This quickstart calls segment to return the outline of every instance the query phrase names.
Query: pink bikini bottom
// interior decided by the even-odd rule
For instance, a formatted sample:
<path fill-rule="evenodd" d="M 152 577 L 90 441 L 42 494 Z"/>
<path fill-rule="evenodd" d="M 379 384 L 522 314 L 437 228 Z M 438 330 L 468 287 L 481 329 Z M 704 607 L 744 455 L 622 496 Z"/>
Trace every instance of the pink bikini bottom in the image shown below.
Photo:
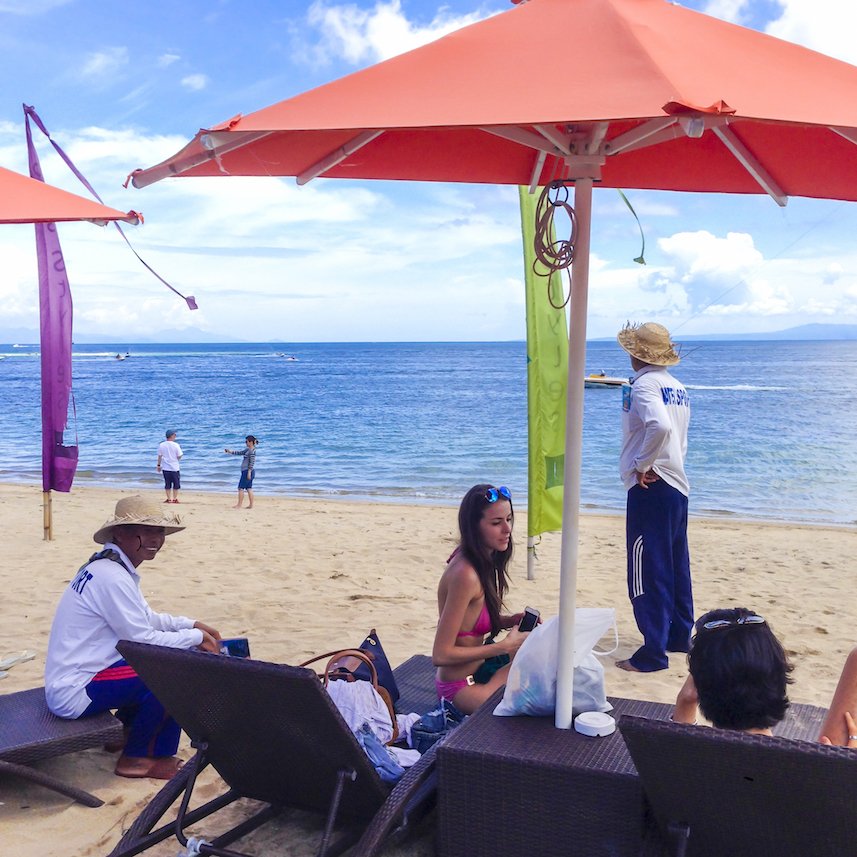
<path fill-rule="evenodd" d="M 450 701 L 454 700 L 455 695 L 465 687 L 470 686 L 474 684 L 472 675 L 464 679 L 451 681 L 444 681 L 435 679 L 436 690 L 439 699 L 446 699 Z"/>

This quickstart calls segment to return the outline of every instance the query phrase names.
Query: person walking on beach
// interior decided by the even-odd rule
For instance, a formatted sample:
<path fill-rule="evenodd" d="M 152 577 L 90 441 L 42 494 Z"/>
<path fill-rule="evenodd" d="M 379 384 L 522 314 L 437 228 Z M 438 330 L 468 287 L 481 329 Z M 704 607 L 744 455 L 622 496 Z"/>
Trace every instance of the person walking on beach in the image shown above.
<path fill-rule="evenodd" d="M 616 336 L 621 347 L 628 353 L 635 373 L 628 385 L 623 386 L 623 442 L 620 458 L 620 474 L 627 493 L 626 537 L 628 589 L 637 625 L 645 642 L 630 658 L 615 662 L 623 670 L 648 673 L 669 667 L 667 652 L 688 652 L 694 617 L 687 532 L 689 482 L 684 470 L 691 405 L 685 387 L 666 370 L 680 361 L 667 329 L 657 323 L 627 324 Z"/>
<path fill-rule="evenodd" d="M 152 611 L 141 592 L 138 566 L 155 558 L 167 536 L 185 529 L 175 513 L 162 511 L 161 504 L 139 495 L 118 500 L 113 516 L 94 533 L 94 542 L 105 546 L 80 568 L 60 598 L 50 633 L 45 666 L 45 690 L 48 707 L 57 716 L 73 720 L 116 708 L 126 727 L 127 738 L 114 772 L 123 777 L 169 779 L 182 767 L 176 755 L 181 729 L 115 648 L 120 639 L 185 649 L 197 647 L 217 655 L 220 650 L 221 633 L 199 620 Z"/>
<path fill-rule="evenodd" d="M 180 487 L 180 460 L 183 456 L 183 452 L 180 446 L 176 441 L 176 430 L 166 430 L 166 440 L 159 443 L 156 469 L 163 474 L 165 486 L 166 498 L 164 502 L 175 504 L 179 503 L 178 494 Z"/>
<path fill-rule="evenodd" d="M 253 509 L 254 497 L 252 488 L 255 475 L 255 451 L 259 441 L 254 435 L 247 435 L 245 441 L 245 450 L 231 450 L 225 447 L 224 452 L 233 455 L 242 455 L 241 475 L 238 486 L 238 496 L 237 503 L 233 508 L 239 509 L 243 507 L 245 489 L 248 497 L 248 509 Z"/>

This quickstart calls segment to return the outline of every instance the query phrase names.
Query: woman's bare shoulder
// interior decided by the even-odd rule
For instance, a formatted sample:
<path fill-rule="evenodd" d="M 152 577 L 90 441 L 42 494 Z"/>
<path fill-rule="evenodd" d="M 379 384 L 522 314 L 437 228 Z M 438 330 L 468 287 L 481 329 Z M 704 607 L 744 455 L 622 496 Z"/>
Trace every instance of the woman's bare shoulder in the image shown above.
<path fill-rule="evenodd" d="M 482 587 L 477 573 L 472 564 L 460 555 L 454 555 L 442 575 L 441 581 L 445 585 L 472 591 L 474 595 L 481 593 Z"/>

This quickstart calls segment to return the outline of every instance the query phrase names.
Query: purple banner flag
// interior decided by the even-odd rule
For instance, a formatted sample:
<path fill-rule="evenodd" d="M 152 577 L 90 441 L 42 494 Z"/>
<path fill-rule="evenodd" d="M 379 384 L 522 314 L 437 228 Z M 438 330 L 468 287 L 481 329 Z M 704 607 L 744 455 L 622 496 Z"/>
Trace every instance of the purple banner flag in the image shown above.
<path fill-rule="evenodd" d="M 78 445 L 64 445 L 64 432 L 68 423 L 68 410 L 72 387 L 72 299 L 63 257 L 55 223 L 41 223 L 35 225 L 39 277 L 42 416 L 42 470 L 44 491 L 70 492 L 78 461 Z M 44 182 L 37 153 L 33 144 L 28 116 L 26 126 L 30 176 Z"/>

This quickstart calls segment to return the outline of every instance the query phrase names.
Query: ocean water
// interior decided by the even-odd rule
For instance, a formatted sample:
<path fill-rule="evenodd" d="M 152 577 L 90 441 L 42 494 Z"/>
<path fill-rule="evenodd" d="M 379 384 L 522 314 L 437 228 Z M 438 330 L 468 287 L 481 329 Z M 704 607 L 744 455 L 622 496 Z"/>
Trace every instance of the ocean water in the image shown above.
<path fill-rule="evenodd" d="M 184 453 L 181 482 L 186 489 L 226 491 L 237 486 L 241 458 L 223 454 L 223 447 L 242 448 L 245 434 L 259 436 L 256 489 L 259 493 L 456 504 L 466 489 L 478 480 L 508 485 L 519 503 L 525 499 L 527 482 L 526 355 L 524 342 L 498 343 L 400 343 L 165 345 L 74 345 L 73 369 L 80 461 L 76 483 L 159 488 L 163 484 L 155 469 L 156 449 L 167 428 L 175 428 Z M 688 460 L 692 514 L 840 524 L 857 524 L 857 441 L 855 437 L 857 342 L 765 342 L 697 342 L 683 346 L 684 359 L 674 372 L 689 388 L 693 408 Z M 39 347 L 11 343 L 0 348 L 0 481 L 40 483 Z M 624 507 L 624 492 L 616 473 L 621 434 L 621 392 L 616 389 L 586 389 L 582 502 L 584 509 L 620 512 Z M 591 342 L 587 348 L 588 371 L 629 375 L 628 357 L 613 342 Z M 70 426 L 65 441 L 74 442 L 75 425 Z"/>

